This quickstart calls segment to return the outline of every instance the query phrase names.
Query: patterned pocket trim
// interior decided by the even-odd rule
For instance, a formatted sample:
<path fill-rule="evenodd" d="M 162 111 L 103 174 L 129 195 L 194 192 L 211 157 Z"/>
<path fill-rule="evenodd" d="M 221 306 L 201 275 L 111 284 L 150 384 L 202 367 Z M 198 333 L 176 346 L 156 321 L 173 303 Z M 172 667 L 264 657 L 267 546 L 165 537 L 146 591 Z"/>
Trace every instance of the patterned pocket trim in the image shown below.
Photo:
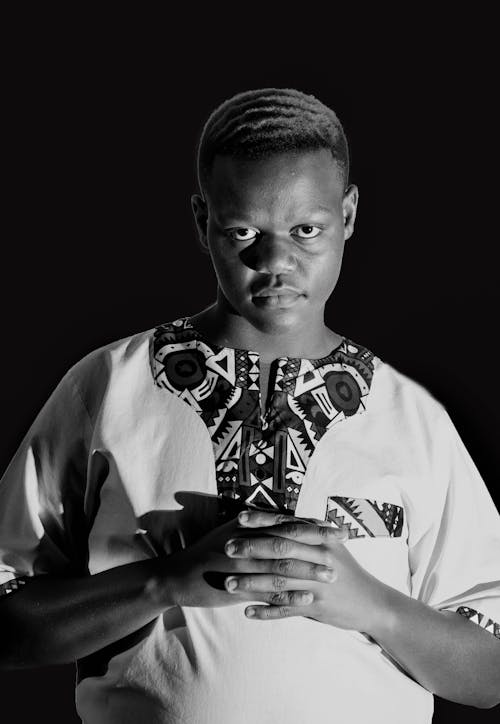
<path fill-rule="evenodd" d="M 404 509 L 400 506 L 390 503 L 382 502 L 370 499 L 345 497 L 341 496 L 328 496 L 325 519 L 337 527 L 348 529 L 349 539 L 367 537 L 401 537 L 404 519 Z"/>

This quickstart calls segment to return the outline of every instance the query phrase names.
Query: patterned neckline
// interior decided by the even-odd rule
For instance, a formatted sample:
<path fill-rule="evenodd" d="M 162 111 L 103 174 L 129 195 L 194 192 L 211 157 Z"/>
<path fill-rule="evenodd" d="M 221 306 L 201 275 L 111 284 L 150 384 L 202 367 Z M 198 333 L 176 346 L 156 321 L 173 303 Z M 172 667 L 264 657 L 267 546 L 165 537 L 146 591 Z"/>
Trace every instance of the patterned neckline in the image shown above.
<path fill-rule="evenodd" d="M 187 316 L 179 319 L 174 324 L 181 324 L 187 332 L 191 334 L 193 339 L 199 340 L 203 345 L 203 350 L 207 360 L 212 356 L 219 359 L 227 355 L 244 365 L 250 374 L 236 375 L 235 385 L 253 390 L 258 388 L 259 384 L 261 366 L 277 365 L 276 383 L 278 389 L 290 391 L 291 386 L 296 379 L 333 362 L 341 350 L 351 345 L 350 341 L 343 337 L 338 345 L 327 355 L 319 358 L 293 357 L 281 356 L 269 363 L 262 363 L 260 354 L 252 350 L 219 345 L 208 340 L 203 333 L 194 326 L 191 317 Z"/>
<path fill-rule="evenodd" d="M 160 325 L 155 329 L 151 352 L 153 365 L 156 369 L 155 379 L 167 358 L 171 359 L 167 375 L 177 388 L 193 385 L 201 372 L 199 364 L 226 378 L 233 386 L 258 391 L 260 379 L 260 355 L 250 350 L 221 346 L 208 341 L 202 333 L 194 327 L 189 316 L 184 316 L 172 322 Z M 275 360 L 277 367 L 274 382 L 274 390 L 293 395 L 303 389 L 309 387 L 309 383 L 319 372 L 347 363 L 356 367 L 361 376 L 359 381 L 361 389 L 366 388 L 367 377 L 372 377 L 366 365 L 370 366 L 373 355 L 370 351 L 344 337 L 339 345 L 327 356 L 315 359 L 309 358 L 280 357 Z M 195 361 L 198 354 L 199 363 Z M 175 355 L 170 354 L 176 349 Z"/>

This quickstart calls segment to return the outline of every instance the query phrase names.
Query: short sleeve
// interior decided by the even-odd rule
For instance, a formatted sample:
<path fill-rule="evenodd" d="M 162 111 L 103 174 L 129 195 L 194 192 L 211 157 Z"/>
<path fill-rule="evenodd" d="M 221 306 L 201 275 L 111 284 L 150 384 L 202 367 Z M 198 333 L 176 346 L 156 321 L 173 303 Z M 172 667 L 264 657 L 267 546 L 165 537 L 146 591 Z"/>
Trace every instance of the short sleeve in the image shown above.
<path fill-rule="evenodd" d="M 86 568 L 86 545 L 84 507 L 87 453 L 91 430 L 90 420 L 70 369 L 59 383 L 37 416 L 0 481 L 0 593 L 7 593 L 19 586 L 25 577 L 47 574 L 81 574 Z"/>
<path fill-rule="evenodd" d="M 439 610 L 455 611 L 500 637 L 500 517 L 486 486 L 447 413 L 443 408 L 432 431 L 431 480 L 422 506 L 429 524 L 421 528 L 418 540 L 409 539 L 409 555 L 411 575 L 412 596 Z"/>

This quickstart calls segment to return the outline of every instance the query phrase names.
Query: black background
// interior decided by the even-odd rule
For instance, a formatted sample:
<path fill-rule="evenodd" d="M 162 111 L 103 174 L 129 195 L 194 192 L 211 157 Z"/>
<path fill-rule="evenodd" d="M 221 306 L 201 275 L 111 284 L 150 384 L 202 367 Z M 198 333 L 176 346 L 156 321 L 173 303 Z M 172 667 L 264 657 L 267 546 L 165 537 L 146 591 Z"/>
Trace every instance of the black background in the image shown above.
<path fill-rule="evenodd" d="M 298 29 L 284 52 L 273 52 L 267 40 L 245 32 L 213 41 L 184 34 L 181 51 L 171 49 L 175 28 L 151 42 L 107 25 L 108 35 L 68 33 L 15 44 L 7 67 L 12 81 L 6 115 L 12 127 L 5 139 L 12 154 L 7 195 L 9 229 L 3 241 L 2 308 L 2 470 L 7 466 L 29 425 L 65 371 L 91 349 L 183 315 L 195 313 L 214 300 L 215 282 L 207 257 L 200 253 L 191 217 L 190 194 L 196 190 L 194 148 L 204 120 L 216 105 L 237 91 L 260 87 L 294 87 L 315 95 L 337 111 L 348 135 L 352 156 L 352 179 L 361 189 L 356 233 L 348 242 L 341 279 L 329 303 L 327 319 L 332 328 L 360 342 L 425 387 L 445 405 L 499 506 L 498 333 L 494 333 L 498 300 L 493 106 L 493 72 L 487 58 L 462 47 L 450 57 L 446 48 L 425 65 L 425 52 L 404 64 L 398 55 L 382 67 L 376 64 L 372 49 L 354 63 L 333 46 L 304 53 Z M 74 721 L 72 666 L 0 674 L 0 703 L 17 714 L 17 721 Z M 489 722 L 497 712 L 474 709 L 436 700 L 435 721 Z"/>

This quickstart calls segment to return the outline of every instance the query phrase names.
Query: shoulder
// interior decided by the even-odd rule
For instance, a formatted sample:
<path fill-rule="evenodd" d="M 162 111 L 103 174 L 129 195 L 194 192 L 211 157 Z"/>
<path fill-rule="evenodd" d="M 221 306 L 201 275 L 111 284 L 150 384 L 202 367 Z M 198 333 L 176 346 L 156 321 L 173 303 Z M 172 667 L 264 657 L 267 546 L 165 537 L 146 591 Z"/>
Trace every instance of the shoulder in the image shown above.
<path fill-rule="evenodd" d="M 84 378 L 86 374 L 96 368 L 104 368 L 113 369 L 129 363 L 148 348 L 156 328 L 154 327 L 110 342 L 92 350 L 74 364 L 68 371 L 74 379 L 80 379 Z"/>
<path fill-rule="evenodd" d="M 411 408 L 431 416 L 440 416 L 444 409 L 443 404 L 422 384 L 397 369 L 388 362 L 374 356 L 374 371 L 371 390 L 374 402 L 383 407 L 394 410 Z"/>
<path fill-rule="evenodd" d="M 403 432 L 412 435 L 417 431 L 429 440 L 432 435 L 432 429 L 437 423 L 442 424 L 448 417 L 444 405 L 422 384 L 396 368 L 389 362 L 356 342 L 352 342 L 364 359 L 369 360 L 371 375 L 369 393 L 366 398 L 366 409 L 371 423 L 375 422 L 382 432 L 392 431 L 399 437 Z"/>
<path fill-rule="evenodd" d="M 64 377 L 62 382 L 71 387 L 83 402 L 90 417 L 94 418 L 102 400 L 112 385 L 120 387 L 125 391 L 135 389 L 142 384 L 150 383 L 151 378 L 150 353 L 156 327 L 150 328 L 110 342 L 92 350 L 70 367 Z"/>

